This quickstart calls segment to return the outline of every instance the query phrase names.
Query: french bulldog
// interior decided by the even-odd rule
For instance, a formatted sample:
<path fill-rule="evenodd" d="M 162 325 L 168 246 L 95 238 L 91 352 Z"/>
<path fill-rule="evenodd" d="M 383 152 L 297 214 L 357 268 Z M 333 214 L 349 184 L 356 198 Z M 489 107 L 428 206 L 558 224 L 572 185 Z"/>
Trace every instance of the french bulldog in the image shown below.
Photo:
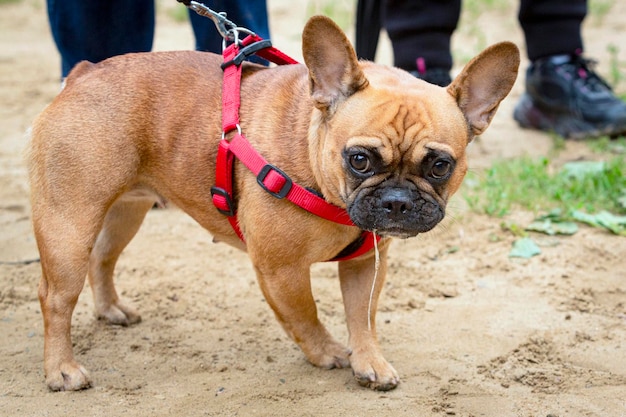
<path fill-rule="evenodd" d="M 432 229 L 444 218 L 447 201 L 458 189 L 467 170 L 466 148 L 475 136 L 483 133 L 516 80 L 520 57 L 516 46 L 507 42 L 495 44 L 471 60 L 447 88 L 431 85 L 395 68 L 358 60 L 346 34 L 328 18 L 317 15 L 308 21 L 302 33 L 304 63 L 267 68 L 244 62 L 241 86 L 240 126 L 255 149 L 294 181 L 347 212 L 354 225 L 334 223 L 264 191 L 256 177 L 239 162 L 234 162 L 234 199 L 243 240 L 238 237 L 225 216 L 214 207 L 209 191 L 215 182 L 216 155 L 221 138 L 222 58 L 215 54 L 190 51 L 143 53 L 117 56 L 96 64 L 82 62 L 70 73 L 64 88 L 33 124 L 28 156 L 33 226 L 41 261 L 42 275 L 38 291 L 44 322 L 44 366 L 47 386 L 52 390 L 80 390 L 93 385 L 88 372 L 72 355 L 71 316 L 87 275 L 92 289 L 97 317 L 117 325 L 138 324 L 141 315 L 117 295 L 112 277 L 116 261 L 156 202 L 168 201 L 192 217 L 218 240 L 248 252 L 260 287 L 278 321 L 312 364 L 324 368 L 351 367 L 358 384 L 378 390 L 391 390 L 399 384 L 399 374 L 385 358 L 377 340 L 375 318 L 377 302 L 385 280 L 388 248 L 392 238 L 408 238 Z M 363 231 L 373 231 L 382 238 L 375 249 L 355 258 L 337 261 L 349 335 L 347 346 L 335 340 L 319 320 L 310 284 L 310 267 L 314 263 L 332 259 L 361 237 Z"/>

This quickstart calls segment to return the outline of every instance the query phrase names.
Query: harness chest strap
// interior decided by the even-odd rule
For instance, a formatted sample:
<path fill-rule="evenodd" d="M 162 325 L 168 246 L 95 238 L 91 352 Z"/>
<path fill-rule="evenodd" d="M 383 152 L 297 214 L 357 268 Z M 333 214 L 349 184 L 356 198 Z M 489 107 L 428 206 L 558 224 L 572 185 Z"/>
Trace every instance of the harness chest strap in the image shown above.
<path fill-rule="evenodd" d="M 294 182 L 278 168 L 270 164 L 258 153 L 241 133 L 239 122 L 241 63 L 246 57 L 253 53 L 280 65 L 298 63 L 289 57 L 271 46 L 268 41 L 264 41 L 256 35 L 250 35 L 241 42 L 242 50 L 235 42 L 223 51 L 224 61 L 223 67 L 224 73 L 222 99 L 222 119 L 224 136 L 234 130 L 238 130 L 229 141 L 223 137 L 219 144 L 216 165 L 216 184 L 211 190 L 214 205 L 222 214 L 226 215 L 231 225 L 241 240 L 245 241 L 238 224 L 233 201 L 233 170 L 235 156 L 254 174 L 260 186 L 267 192 L 277 198 L 285 198 L 300 207 L 318 216 L 343 225 L 354 226 L 345 209 L 332 205 L 314 193 Z M 366 253 L 374 247 L 374 239 L 381 240 L 373 233 L 365 231 L 357 241 L 358 246 L 355 250 L 351 244 L 348 253 L 344 250 L 333 261 L 350 259 Z"/>

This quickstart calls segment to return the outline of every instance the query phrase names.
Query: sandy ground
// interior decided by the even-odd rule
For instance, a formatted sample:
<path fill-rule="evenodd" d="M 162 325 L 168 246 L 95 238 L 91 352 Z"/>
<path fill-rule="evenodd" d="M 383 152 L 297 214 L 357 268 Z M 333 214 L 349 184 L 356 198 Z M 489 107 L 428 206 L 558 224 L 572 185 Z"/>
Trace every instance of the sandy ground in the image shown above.
<path fill-rule="evenodd" d="M 43 0 L 26 0 L 0 7 L 0 351 L 0 416 L 126 415 L 131 416 L 211 416 L 215 415 L 336 416 L 402 415 L 411 416 L 581 416 L 626 417 L 626 239 L 584 226 L 575 236 L 549 240 L 541 255 L 525 261 L 507 257 L 513 237 L 499 227 L 501 220 L 470 213 L 460 197 L 454 201 L 449 220 L 434 233 L 394 244 L 390 258 L 390 275 L 381 301 L 378 322 L 382 348 L 403 379 L 395 391 L 380 393 L 358 387 L 349 369 L 327 371 L 314 368 L 283 332 L 263 299 L 246 255 L 226 246 L 213 244 L 210 235 L 176 209 L 152 210 L 138 235 L 120 259 L 116 277 L 120 292 L 142 312 L 143 322 L 130 328 L 110 327 L 94 319 L 90 290 L 86 287 L 74 314 L 73 331 L 77 358 L 90 369 L 96 386 L 83 392 L 51 393 L 46 389 L 42 368 L 43 330 L 36 289 L 41 271 L 30 225 L 27 181 L 22 156 L 28 125 L 58 91 L 58 58 L 47 27 Z M 470 163 L 475 170 L 500 157 L 546 154 L 553 145 L 550 136 L 518 129 L 509 115 L 522 90 L 521 78 L 488 132 L 470 148 Z M 585 30 L 588 50 L 601 61 L 600 73 L 609 73 L 608 44 L 626 45 L 626 5 L 616 1 L 612 11 L 601 21 L 588 20 Z M 341 341 L 347 339 L 340 293 L 334 264 L 315 265 L 313 283 L 321 318 Z M 305 7 L 295 7 L 285 0 L 270 0 L 275 45 L 298 58 L 300 29 L 305 21 Z M 508 38 L 523 46 L 513 7 L 481 14 L 478 24 L 487 43 Z M 187 49 L 193 47 L 190 28 L 159 15 L 156 49 Z M 478 46 L 470 30 L 455 37 L 455 52 L 472 55 Z M 568 143 L 558 160 L 595 157 L 583 143 Z M 526 221 L 533 215 L 519 211 L 511 218 Z M 380 62 L 389 62 L 389 50 L 383 46 Z M 621 50 L 618 59 L 626 61 L 626 51 Z"/>

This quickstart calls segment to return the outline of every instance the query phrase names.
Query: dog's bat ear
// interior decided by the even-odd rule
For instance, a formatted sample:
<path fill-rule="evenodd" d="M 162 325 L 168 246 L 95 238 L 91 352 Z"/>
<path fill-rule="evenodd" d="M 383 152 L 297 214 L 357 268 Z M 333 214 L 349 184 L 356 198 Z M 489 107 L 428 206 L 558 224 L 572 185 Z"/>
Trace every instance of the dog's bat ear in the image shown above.
<path fill-rule="evenodd" d="M 367 86 L 368 82 L 360 68 L 356 54 L 350 42 L 342 30 L 330 18 L 323 16 L 314 16 L 307 23 L 303 31 L 302 38 L 303 57 L 308 68 L 311 86 L 311 95 L 317 108 L 330 114 L 334 112 L 336 105 L 357 91 Z"/>
<path fill-rule="evenodd" d="M 460 108 L 465 115 L 473 135 L 479 135 L 487 129 L 501 101 L 507 96 L 516 80 L 520 61 L 519 49 L 512 42 L 502 42 L 491 46 L 470 61 L 450 85 L 447 90 L 456 100 Z"/>

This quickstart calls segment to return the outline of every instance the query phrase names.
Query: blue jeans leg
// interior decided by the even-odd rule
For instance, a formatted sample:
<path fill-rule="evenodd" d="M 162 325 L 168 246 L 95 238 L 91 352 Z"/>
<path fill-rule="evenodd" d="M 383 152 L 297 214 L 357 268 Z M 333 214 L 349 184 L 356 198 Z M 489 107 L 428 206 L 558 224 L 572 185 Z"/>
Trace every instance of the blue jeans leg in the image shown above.
<path fill-rule="evenodd" d="M 98 62 L 112 56 L 132 52 L 146 52 L 152 49 L 155 21 L 155 9 L 154 0 L 47 0 L 48 18 L 54 41 L 61 56 L 62 66 L 62 77 L 66 76 L 77 63 L 83 60 Z"/>

